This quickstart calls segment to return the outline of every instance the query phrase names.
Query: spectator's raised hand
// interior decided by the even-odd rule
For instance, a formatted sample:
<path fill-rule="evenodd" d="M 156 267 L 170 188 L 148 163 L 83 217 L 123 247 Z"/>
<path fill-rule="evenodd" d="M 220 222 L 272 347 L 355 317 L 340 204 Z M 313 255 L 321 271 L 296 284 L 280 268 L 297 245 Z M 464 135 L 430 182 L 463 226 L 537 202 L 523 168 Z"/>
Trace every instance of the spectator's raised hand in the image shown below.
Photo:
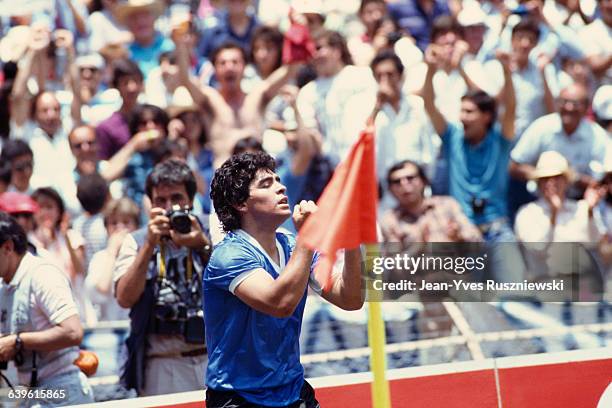
<path fill-rule="evenodd" d="M 469 50 L 469 46 L 467 42 L 463 40 L 458 40 L 454 46 L 450 62 L 451 69 L 457 69 L 460 65 L 465 55 Z"/>
<path fill-rule="evenodd" d="M 304 14 L 301 13 L 292 8 L 291 7 L 289 14 L 289 18 L 292 23 L 295 24 L 306 26 L 308 25 L 308 21 Z"/>
<path fill-rule="evenodd" d="M 555 219 L 562 207 L 563 201 L 560 195 L 556 185 L 554 182 L 545 182 L 542 188 L 542 193 L 545 201 L 549 204 L 551 212 L 552 218 Z"/>
<path fill-rule="evenodd" d="M 549 64 L 550 64 L 552 59 L 549 55 L 545 53 L 542 53 L 538 56 L 537 61 L 537 65 L 538 69 L 540 72 L 544 72 L 544 71 L 548 65 Z"/>
<path fill-rule="evenodd" d="M 171 38 L 174 42 L 177 48 L 183 48 L 190 49 L 194 47 L 195 43 L 195 37 L 189 28 L 185 29 L 184 26 L 173 27 L 171 34 Z"/>
<path fill-rule="evenodd" d="M 510 53 L 504 51 L 498 50 L 496 53 L 496 57 L 502 66 L 504 70 L 511 71 L 512 58 L 510 54 Z"/>
<path fill-rule="evenodd" d="M 181 120 L 177 118 L 171 120 L 168 124 L 168 139 L 171 140 L 176 140 L 180 138 L 184 133 L 186 129 L 184 124 L 182 120 Z"/>
<path fill-rule="evenodd" d="M 584 195 L 584 199 L 587 203 L 589 211 L 592 211 L 606 194 L 607 192 L 607 187 L 595 184 L 590 184 L 586 189 Z"/>
<path fill-rule="evenodd" d="M 450 241 L 455 242 L 462 242 L 463 238 L 461 234 L 461 230 L 459 225 L 456 221 L 452 220 L 447 224 L 446 228 L 446 232 L 448 237 Z"/>
<path fill-rule="evenodd" d="M 63 214 L 61 221 L 59 225 L 59 229 L 62 236 L 66 236 L 67 233 L 70 227 L 70 218 L 67 212 Z"/>
<path fill-rule="evenodd" d="M 68 50 L 72 50 L 74 43 L 74 39 L 73 35 L 69 30 L 63 29 L 56 29 L 53 34 L 54 41 L 57 48 L 62 48 Z"/>
<path fill-rule="evenodd" d="M 163 137 L 162 133 L 157 130 L 153 129 L 139 132 L 132 137 L 133 141 L 135 151 L 144 151 L 149 149 L 158 141 Z"/>
<path fill-rule="evenodd" d="M 543 3 L 545 2 L 538 0 L 529 0 L 525 5 L 529 12 L 529 15 L 536 19 L 537 21 L 542 22 L 546 22 L 546 20 L 543 11 Z"/>
<path fill-rule="evenodd" d="M 425 51 L 425 55 L 424 59 L 429 68 L 435 69 L 439 68 L 441 58 L 439 46 L 435 44 L 430 44 Z"/>

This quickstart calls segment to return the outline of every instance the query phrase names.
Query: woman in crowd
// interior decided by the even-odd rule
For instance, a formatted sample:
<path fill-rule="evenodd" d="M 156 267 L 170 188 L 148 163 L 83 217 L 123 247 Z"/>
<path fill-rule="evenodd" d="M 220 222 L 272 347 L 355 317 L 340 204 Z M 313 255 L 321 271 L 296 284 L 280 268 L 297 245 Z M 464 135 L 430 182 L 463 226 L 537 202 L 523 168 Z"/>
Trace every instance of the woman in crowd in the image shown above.
<path fill-rule="evenodd" d="M 120 308 L 113 296 L 112 288 L 113 268 L 120 247 L 125 236 L 139 228 L 140 208 L 130 199 L 125 197 L 109 202 L 103 212 L 105 225 L 109 238 L 107 247 L 93 255 L 85 282 L 86 293 L 92 302 L 96 311 L 98 321 L 127 319 L 128 310 Z"/>
<path fill-rule="evenodd" d="M 34 216 L 36 227 L 29 237 L 35 247 L 42 249 L 59 264 L 70 280 L 73 291 L 79 310 L 82 321 L 90 323 L 95 316 L 89 300 L 82 290 L 85 273 L 85 243 L 83 237 L 77 232 L 69 228 L 69 221 L 62 198 L 56 190 L 50 187 L 43 187 L 34 191 L 32 197 L 38 204 L 40 209 Z"/>

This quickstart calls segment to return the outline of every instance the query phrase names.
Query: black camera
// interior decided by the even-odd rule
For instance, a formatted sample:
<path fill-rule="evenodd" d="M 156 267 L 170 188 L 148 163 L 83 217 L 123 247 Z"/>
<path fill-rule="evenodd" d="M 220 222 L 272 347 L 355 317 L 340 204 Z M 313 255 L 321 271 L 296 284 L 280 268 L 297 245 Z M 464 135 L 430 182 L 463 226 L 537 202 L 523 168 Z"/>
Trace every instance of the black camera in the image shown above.
<path fill-rule="evenodd" d="M 166 216 L 170 219 L 170 228 L 182 234 L 189 233 L 191 230 L 191 220 L 189 216 L 189 210 L 181 208 L 179 205 L 174 205 L 171 209 L 166 212 Z"/>
<path fill-rule="evenodd" d="M 187 319 L 184 326 L 184 338 L 187 343 L 194 344 L 203 344 L 205 340 L 205 334 L 204 317 L 202 309 L 190 309 L 187 313 Z"/>
<path fill-rule="evenodd" d="M 156 302 L 153 309 L 154 323 L 154 332 L 157 334 L 170 335 L 183 334 L 184 327 L 183 323 L 187 317 L 187 307 L 181 300 L 178 291 L 169 280 L 162 280 Z"/>
<path fill-rule="evenodd" d="M 196 307 L 189 307 L 181 300 L 177 290 L 170 281 L 164 279 L 160 285 L 160 289 L 153 312 L 153 331 L 155 334 L 168 335 L 182 335 L 187 343 L 196 344 L 203 344 L 205 340 L 204 325 L 204 319 L 202 310 Z"/>
<path fill-rule="evenodd" d="M 185 320 L 187 317 L 187 307 L 181 300 L 177 290 L 171 282 L 165 279 L 164 279 L 161 284 L 154 310 L 155 318 L 161 320 Z"/>
<path fill-rule="evenodd" d="M 475 215 L 482 215 L 486 206 L 487 202 L 487 200 L 482 198 L 474 197 L 473 197 L 471 201 L 471 203 L 472 209 Z"/>

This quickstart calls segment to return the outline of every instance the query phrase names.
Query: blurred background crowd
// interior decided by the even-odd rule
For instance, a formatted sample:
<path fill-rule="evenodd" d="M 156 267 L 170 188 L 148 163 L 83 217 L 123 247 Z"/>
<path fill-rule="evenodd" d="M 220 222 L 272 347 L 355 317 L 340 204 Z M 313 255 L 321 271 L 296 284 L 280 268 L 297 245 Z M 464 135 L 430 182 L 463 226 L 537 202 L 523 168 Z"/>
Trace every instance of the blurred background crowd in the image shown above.
<path fill-rule="evenodd" d="M 221 235 L 208 192 L 214 170 L 234 153 L 265 150 L 275 158 L 291 204 L 318 198 L 338 163 L 346 156 L 369 116 L 374 115 L 378 177 L 380 181 L 380 227 L 385 240 L 410 245 L 415 242 L 589 242 L 605 283 L 612 255 L 612 156 L 609 152 L 612 121 L 612 0 L 21 0 L 19 6 L 5 0 L 0 1 L 0 195 L 0 209 L 13 214 L 28 232 L 33 252 L 56 259 L 70 278 L 84 324 L 126 319 L 128 311 L 118 307 L 112 293 L 113 264 L 125 234 L 143 226 L 150 206 L 144 190 L 145 178 L 157 163 L 173 158 L 185 161 L 196 175 L 199 187 L 192 211 L 206 219 L 214 243 Z"/>

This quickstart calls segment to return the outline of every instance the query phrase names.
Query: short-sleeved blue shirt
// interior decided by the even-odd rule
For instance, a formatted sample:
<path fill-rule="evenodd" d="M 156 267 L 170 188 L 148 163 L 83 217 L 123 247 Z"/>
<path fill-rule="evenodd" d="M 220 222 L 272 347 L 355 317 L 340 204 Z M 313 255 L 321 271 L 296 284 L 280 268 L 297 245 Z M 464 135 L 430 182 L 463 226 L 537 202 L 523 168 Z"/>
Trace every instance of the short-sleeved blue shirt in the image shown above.
<path fill-rule="evenodd" d="M 174 50 L 175 46 L 172 40 L 163 36 L 161 33 L 156 33 L 155 39 L 151 45 L 144 47 L 133 41 L 129 46 L 130 58 L 137 63 L 146 80 L 146 78 L 151 70 L 159 65 L 159 58 L 162 53 Z"/>
<path fill-rule="evenodd" d="M 417 47 L 424 52 L 430 40 L 430 34 L 433 23 L 438 17 L 445 15 L 450 15 L 450 11 L 447 2 L 442 0 L 435 0 L 433 6 L 432 14 L 430 15 L 425 12 L 417 0 L 404 0 L 388 3 L 387 7 L 390 15 L 400 28 L 409 34 L 415 39 Z"/>
<path fill-rule="evenodd" d="M 449 124 L 442 138 L 444 151 L 449 163 L 449 187 L 450 193 L 460 204 L 464 212 L 473 223 L 477 225 L 491 222 L 496 219 L 507 216 L 507 194 L 509 177 L 508 172 L 509 158 L 512 142 L 503 137 L 499 125 L 493 126 L 482 141 L 474 146 L 465 140 L 463 127 L 458 124 Z M 474 198 L 485 201 L 484 211 L 480 214 L 475 214 L 471 203 Z"/>
<path fill-rule="evenodd" d="M 214 250 L 204 274 L 204 296 L 203 305 L 205 313 L 206 339 L 209 355 L 206 386 L 216 391 L 235 391 L 249 402 L 271 406 L 285 406 L 298 400 L 304 380 L 304 374 L 300 359 L 299 338 L 306 297 L 306 290 L 292 316 L 287 318 L 277 318 L 254 310 L 233 294 L 234 289 L 255 269 L 265 269 L 275 280 L 284 268 L 295 246 L 295 241 L 292 235 L 276 232 L 277 244 L 281 261 L 279 266 L 268 256 L 255 239 L 242 230 L 228 232 L 223 241 Z"/>
<path fill-rule="evenodd" d="M 228 42 L 234 43 L 242 47 L 248 55 L 250 51 L 250 44 L 252 36 L 255 30 L 260 24 L 255 15 L 250 16 L 250 20 L 249 25 L 246 31 L 243 35 L 234 32 L 229 21 L 229 14 L 223 11 L 218 17 L 214 26 L 205 29 L 198 47 L 198 56 L 208 59 L 213 51 L 218 47 Z"/>

